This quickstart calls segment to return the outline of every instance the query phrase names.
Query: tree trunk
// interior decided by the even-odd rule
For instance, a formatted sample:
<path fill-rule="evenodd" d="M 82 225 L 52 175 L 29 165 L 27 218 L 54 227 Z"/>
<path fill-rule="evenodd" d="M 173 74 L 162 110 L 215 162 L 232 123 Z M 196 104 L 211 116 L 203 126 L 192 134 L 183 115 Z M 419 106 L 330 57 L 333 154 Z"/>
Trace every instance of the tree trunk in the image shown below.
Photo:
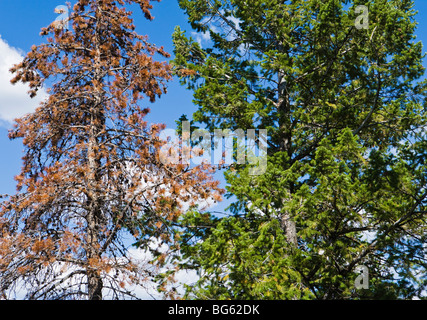
<path fill-rule="evenodd" d="M 285 75 L 282 71 L 279 71 L 278 76 L 278 100 L 277 104 L 279 113 L 279 121 L 281 136 L 281 142 L 280 147 L 281 151 L 286 152 L 290 159 L 292 155 L 292 126 L 290 118 L 290 103 L 288 94 L 287 89 L 287 85 Z M 296 225 L 289 213 L 284 213 L 281 218 L 281 226 L 285 233 L 288 243 L 294 246 L 297 246 L 297 238 Z M 279 49 L 283 49 L 283 45 L 279 45 Z M 292 190 L 289 190 L 289 197 L 292 193 Z"/>
<path fill-rule="evenodd" d="M 101 277 L 95 272 L 89 272 L 88 275 L 88 300 L 102 300 L 102 294 L 103 282 Z"/>
<path fill-rule="evenodd" d="M 292 219 L 289 214 L 284 214 L 281 218 L 281 226 L 285 233 L 288 243 L 289 243 L 294 246 L 297 246 L 297 238 L 296 225 L 294 221 Z"/>
<path fill-rule="evenodd" d="M 95 262 L 101 258 L 99 239 L 99 233 L 101 229 L 102 217 L 102 213 L 100 209 L 100 198 L 99 196 L 101 179 L 99 170 L 101 165 L 101 161 L 98 154 L 99 146 L 97 137 L 103 123 L 103 113 L 100 109 L 102 106 L 103 91 L 96 87 L 93 104 L 90 110 L 90 123 L 88 145 L 88 162 L 89 168 L 88 191 L 90 200 L 89 211 L 87 216 L 88 236 L 88 245 L 87 249 L 88 267 L 87 271 L 88 285 L 88 300 L 102 300 L 102 294 L 103 282 L 100 273 L 91 269 L 91 263 Z M 95 52 L 94 62 L 95 66 L 94 78 L 98 84 L 102 82 L 101 56 L 100 45 L 101 41 L 100 36 L 101 31 L 100 26 L 100 17 L 99 6 L 97 3 L 97 11 L 95 14 L 96 22 L 94 42 Z"/>
<path fill-rule="evenodd" d="M 99 160 L 96 151 L 97 140 L 95 135 L 96 131 L 96 125 L 91 125 L 88 149 L 89 177 L 88 181 L 89 211 L 86 218 L 88 235 L 86 252 L 88 261 L 87 275 L 88 279 L 88 296 L 89 300 L 102 300 L 102 280 L 99 274 L 91 268 L 91 263 L 95 262 L 101 258 L 99 250 L 100 247 L 98 234 L 101 228 L 101 214 L 99 199 Z M 92 117 L 92 124 L 93 122 L 93 115 Z"/>

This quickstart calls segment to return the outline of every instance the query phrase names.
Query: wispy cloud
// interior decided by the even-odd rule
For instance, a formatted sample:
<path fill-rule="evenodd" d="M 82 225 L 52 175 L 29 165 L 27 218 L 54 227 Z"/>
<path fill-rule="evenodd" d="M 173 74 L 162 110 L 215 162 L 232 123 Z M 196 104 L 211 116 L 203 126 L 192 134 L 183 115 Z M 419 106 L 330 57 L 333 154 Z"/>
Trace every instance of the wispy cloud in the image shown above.
<path fill-rule="evenodd" d="M 233 16 L 227 16 L 228 23 L 225 23 L 222 19 L 218 18 L 214 19 L 212 18 L 204 18 L 201 23 L 209 27 L 209 30 L 215 33 L 221 34 L 225 39 L 229 41 L 233 41 L 239 38 L 241 36 L 238 34 L 241 29 L 241 20 Z M 208 44 L 211 40 L 210 31 L 204 32 L 192 32 L 191 34 L 193 39 L 198 42 L 201 47 L 204 47 L 204 44 Z M 240 53 L 243 54 L 247 51 L 247 45 L 242 43 L 238 48 Z M 224 10 L 221 10 L 220 13 L 225 14 Z M 229 26 L 232 25 L 233 27 Z"/>
<path fill-rule="evenodd" d="M 47 97 L 47 93 L 43 90 L 40 91 L 37 97 L 31 99 L 27 93 L 29 89 L 27 85 L 20 83 L 13 85 L 10 82 L 13 76 L 9 71 L 12 66 L 22 61 L 24 57 L 22 51 L 9 45 L 0 35 L 0 126 L 10 126 L 14 119 L 21 117 L 26 114 L 34 111 L 37 106 Z"/>

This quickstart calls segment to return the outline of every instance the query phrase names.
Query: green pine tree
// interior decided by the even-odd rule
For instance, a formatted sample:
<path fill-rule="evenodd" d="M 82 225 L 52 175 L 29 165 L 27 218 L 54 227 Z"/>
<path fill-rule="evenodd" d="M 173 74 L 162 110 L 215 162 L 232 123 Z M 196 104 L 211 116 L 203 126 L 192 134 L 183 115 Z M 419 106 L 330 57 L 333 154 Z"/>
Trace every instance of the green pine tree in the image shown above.
<path fill-rule="evenodd" d="M 188 287 L 186 297 L 225 299 L 389 299 L 421 297 L 426 286 L 426 206 L 427 202 L 426 165 L 426 82 L 421 80 L 424 74 L 422 44 L 415 41 L 416 20 L 413 0 L 293 0 L 179 0 L 194 30 L 209 33 L 210 41 L 201 44 L 189 37 L 178 27 L 174 33 L 175 53 L 174 67 L 183 84 L 194 91 L 194 101 L 198 108 L 193 120 L 206 125 L 208 129 L 268 129 L 268 167 L 264 175 L 250 176 L 248 165 L 233 165 L 226 173 L 228 195 L 238 200 L 229 207 L 230 215 L 219 217 L 192 211 L 181 221 L 186 228 L 181 238 L 184 267 L 198 269 L 201 276 L 196 286 Z M 358 289 L 356 285 L 360 265 L 368 268 L 369 289 Z"/>

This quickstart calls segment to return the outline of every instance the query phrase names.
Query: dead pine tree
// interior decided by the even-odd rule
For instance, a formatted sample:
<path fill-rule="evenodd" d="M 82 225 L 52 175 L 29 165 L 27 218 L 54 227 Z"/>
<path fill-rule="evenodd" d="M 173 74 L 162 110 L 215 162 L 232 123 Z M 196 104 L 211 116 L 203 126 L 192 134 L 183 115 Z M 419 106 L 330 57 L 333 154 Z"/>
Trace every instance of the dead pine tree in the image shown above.
<path fill-rule="evenodd" d="M 138 3 L 147 19 L 152 20 L 150 0 L 78 0 L 69 17 L 69 29 L 59 28 L 54 24 L 42 30 L 41 34 L 48 37 L 46 43 L 32 48 L 23 61 L 11 69 L 14 74 L 13 83 L 21 82 L 29 84 L 31 96 L 35 96 L 40 88 L 49 84 L 49 96 L 34 112 L 16 120 L 15 126 L 10 132 L 10 139 L 22 138 L 25 147 L 22 172 L 16 177 L 18 193 L 2 201 L 0 209 L 0 293 L 2 298 L 49 299 L 101 299 L 136 298 L 131 288 L 145 285 L 161 265 L 165 263 L 167 252 L 158 248 L 176 249 L 172 227 L 187 206 L 193 205 L 204 199 L 220 197 L 221 192 L 208 167 L 189 168 L 183 165 L 168 165 L 160 160 L 159 151 L 165 143 L 158 138 L 164 125 L 150 125 L 143 119 L 149 111 L 147 104 L 166 92 L 166 82 L 171 79 L 169 64 L 153 60 L 154 54 L 169 57 L 164 50 L 149 43 L 147 37 L 136 34 L 131 13 L 125 6 Z M 129 237 L 142 249 L 146 249 L 157 260 L 144 263 L 132 256 L 129 248 Z"/>

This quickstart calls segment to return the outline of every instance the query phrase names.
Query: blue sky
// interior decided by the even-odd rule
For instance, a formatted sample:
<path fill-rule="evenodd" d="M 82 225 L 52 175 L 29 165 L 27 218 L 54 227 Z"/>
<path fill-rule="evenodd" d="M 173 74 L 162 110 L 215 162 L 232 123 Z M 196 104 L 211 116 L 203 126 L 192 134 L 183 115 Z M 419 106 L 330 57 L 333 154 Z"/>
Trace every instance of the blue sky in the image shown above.
<path fill-rule="evenodd" d="M 0 194 L 13 194 L 15 190 L 14 176 L 19 173 L 21 165 L 22 149 L 22 144 L 20 140 L 10 141 L 7 136 L 9 123 L 4 121 L 15 115 L 32 108 L 38 101 L 28 101 L 24 88 L 16 88 L 12 90 L 4 85 L 11 76 L 6 72 L 6 59 L 15 58 L 28 52 L 33 44 L 39 44 L 45 41 L 39 35 L 40 29 L 48 25 L 56 19 L 57 15 L 53 10 L 60 5 L 64 5 L 66 1 L 58 0 L 0 0 L 0 153 Z M 148 34 L 151 42 L 164 47 L 171 55 L 173 50 L 171 36 L 176 25 L 180 25 L 183 30 L 190 30 L 185 14 L 178 6 L 177 0 L 164 0 L 159 3 L 154 2 L 154 8 L 152 12 L 155 17 L 154 21 L 150 22 L 146 21 L 136 6 L 134 16 L 138 34 Z M 173 81 L 169 84 L 168 93 L 150 107 L 152 111 L 148 118 L 152 122 L 166 123 L 170 127 L 175 127 L 174 121 L 184 113 L 190 115 L 195 111 L 195 107 L 192 103 L 192 93 L 179 85 L 178 81 Z M 417 32 L 418 39 L 427 44 L 427 0 L 415 0 L 416 8 L 419 12 L 417 18 L 419 24 Z M 214 209 L 219 210 L 226 204 Z M 69 0 L 72 4 L 76 1 Z M 427 47 L 423 50 L 427 52 Z M 427 67 L 427 63 L 423 64 Z"/>

